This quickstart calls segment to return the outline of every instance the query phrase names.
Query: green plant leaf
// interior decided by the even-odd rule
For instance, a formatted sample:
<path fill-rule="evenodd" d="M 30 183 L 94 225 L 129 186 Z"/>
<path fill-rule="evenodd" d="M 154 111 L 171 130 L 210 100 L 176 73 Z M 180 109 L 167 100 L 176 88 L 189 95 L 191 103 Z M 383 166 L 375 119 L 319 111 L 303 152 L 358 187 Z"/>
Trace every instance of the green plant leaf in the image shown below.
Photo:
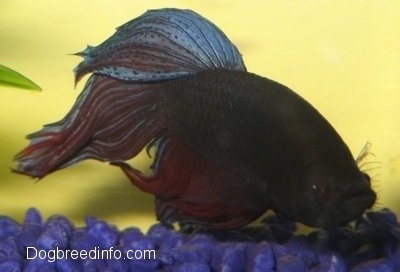
<path fill-rule="evenodd" d="M 0 85 L 7 86 L 15 87 L 24 89 L 40 91 L 41 89 L 39 86 L 29 79 L 17 72 L 13 70 L 2 65 L 0 65 Z"/>

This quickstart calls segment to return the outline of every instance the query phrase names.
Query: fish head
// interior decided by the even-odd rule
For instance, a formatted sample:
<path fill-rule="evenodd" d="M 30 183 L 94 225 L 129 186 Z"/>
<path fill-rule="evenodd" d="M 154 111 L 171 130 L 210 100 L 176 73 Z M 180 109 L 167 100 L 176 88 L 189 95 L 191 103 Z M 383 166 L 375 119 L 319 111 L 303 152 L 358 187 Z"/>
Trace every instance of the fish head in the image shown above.
<path fill-rule="evenodd" d="M 360 217 L 365 211 L 373 206 L 376 200 L 376 193 L 372 190 L 370 182 L 370 177 L 357 169 L 333 169 L 330 167 L 313 167 L 305 171 L 302 176 L 290 180 L 291 184 L 284 189 L 280 190 L 280 196 L 274 197 L 274 201 L 275 211 L 283 214 L 292 219 L 310 226 L 327 229 L 334 227 L 341 226 Z"/>

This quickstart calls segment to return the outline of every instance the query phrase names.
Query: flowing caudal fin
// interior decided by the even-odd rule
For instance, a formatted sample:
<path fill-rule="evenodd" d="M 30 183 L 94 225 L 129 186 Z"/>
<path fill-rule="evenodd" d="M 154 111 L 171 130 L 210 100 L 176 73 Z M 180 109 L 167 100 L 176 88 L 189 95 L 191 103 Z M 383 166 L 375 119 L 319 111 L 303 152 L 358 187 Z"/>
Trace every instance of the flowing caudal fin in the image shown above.
<path fill-rule="evenodd" d="M 162 129 L 162 123 L 157 111 L 158 96 L 163 92 L 153 85 L 128 84 L 106 76 L 94 75 L 88 81 L 84 90 L 67 116 L 59 122 L 47 125 L 41 130 L 28 136 L 31 144 L 14 157 L 18 163 L 17 168 L 13 171 L 35 177 L 42 177 L 49 173 L 77 162 L 84 159 L 91 158 L 102 161 L 125 160 L 131 158 L 140 152 Z"/>
<path fill-rule="evenodd" d="M 75 54 L 84 57 L 84 61 L 75 68 L 76 82 L 85 74 L 93 72 L 94 73 L 106 75 L 123 80 L 131 81 L 151 82 L 175 78 L 207 70 L 224 69 L 245 71 L 245 67 L 240 54 L 236 47 L 217 26 L 193 11 L 173 9 L 162 9 L 158 10 L 151 10 L 119 27 L 114 35 L 96 47 L 89 46 L 83 51 Z"/>
<path fill-rule="evenodd" d="M 266 209 L 265 195 L 259 187 L 254 185 L 249 177 L 233 172 L 212 163 L 207 159 L 188 149 L 177 140 L 172 138 L 161 137 L 155 143 L 157 151 L 153 165 L 153 176 L 147 177 L 123 162 L 116 162 L 130 179 L 132 183 L 144 191 L 157 195 L 156 207 L 158 219 L 163 222 L 178 222 L 188 225 L 202 225 L 215 228 L 233 228 L 244 225 L 254 220 L 262 214 Z M 244 201 L 250 197 L 255 201 L 251 203 Z"/>
<path fill-rule="evenodd" d="M 45 126 L 42 130 L 28 136 L 30 145 L 15 156 L 19 166 L 13 171 L 40 178 L 53 171 L 87 158 L 92 158 L 104 161 L 119 161 L 130 158 L 138 153 L 162 128 L 160 117 L 155 114 L 157 106 L 157 95 L 165 90 L 157 89 L 153 84 L 206 70 L 219 69 L 246 70 L 240 55 L 237 49 L 214 24 L 192 11 L 173 9 L 152 10 L 118 28 L 115 34 L 97 47 L 87 47 L 84 51 L 76 54 L 85 58 L 75 70 L 76 82 L 86 73 L 93 73 L 84 90 L 67 116 L 61 121 Z"/>

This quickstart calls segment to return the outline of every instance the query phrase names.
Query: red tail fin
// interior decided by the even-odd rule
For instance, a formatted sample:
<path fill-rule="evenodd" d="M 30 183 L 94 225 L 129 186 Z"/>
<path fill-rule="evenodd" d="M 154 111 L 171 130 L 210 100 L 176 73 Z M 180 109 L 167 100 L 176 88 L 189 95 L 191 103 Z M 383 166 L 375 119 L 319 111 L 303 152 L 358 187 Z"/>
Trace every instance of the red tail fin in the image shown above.
<path fill-rule="evenodd" d="M 27 136 L 31 141 L 29 146 L 19 153 L 15 158 L 19 164 L 14 171 L 36 177 L 42 177 L 51 172 L 86 158 L 92 158 L 104 161 L 122 160 L 133 157 L 163 128 L 156 116 L 156 85 L 163 81 L 197 73 L 201 71 L 216 69 L 245 70 L 245 66 L 238 50 L 214 24 L 191 10 L 162 9 L 152 10 L 118 28 L 115 34 L 98 46 L 94 47 L 89 46 L 77 55 L 84 57 L 84 61 L 75 68 L 76 82 L 89 72 L 94 74 L 86 85 L 85 89 L 70 112 L 62 121 L 45 126 L 41 131 Z"/>
<path fill-rule="evenodd" d="M 91 158 L 103 161 L 124 160 L 131 158 L 140 152 L 145 146 L 163 128 L 157 113 L 157 90 L 154 86 L 125 83 L 106 76 L 94 75 L 89 80 L 74 106 L 66 117 L 59 122 L 47 125 L 41 130 L 28 136 L 31 144 L 14 157 L 18 163 L 17 168 L 13 171 L 35 177 L 42 177 L 56 170 L 72 164 L 84 159 Z"/>

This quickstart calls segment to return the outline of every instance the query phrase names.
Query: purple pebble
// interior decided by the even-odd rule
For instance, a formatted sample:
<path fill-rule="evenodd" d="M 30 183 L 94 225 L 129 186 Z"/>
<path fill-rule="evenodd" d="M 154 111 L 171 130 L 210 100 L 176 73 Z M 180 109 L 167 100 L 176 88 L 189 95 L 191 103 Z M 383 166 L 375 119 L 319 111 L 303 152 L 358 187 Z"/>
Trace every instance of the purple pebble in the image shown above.
<path fill-rule="evenodd" d="M 46 259 L 39 258 L 36 258 L 29 260 L 23 268 L 23 271 L 26 272 L 48 272 L 57 271 L 56 268 L 55 262 L 50 262 Z"/>
<path fill-rule="evenodd" d="M 73 272 L 80 271 L 79 261 L 77 260 L 63 258 L 57 260 L 56 267 L 57 271 L 62 272 Z"/>
<path fill-rule="evenodd" d="M 307 271 L 306 266 L 306 265 L 302 259 L 296 256 L 292 255 L 285 255 L 287 256 L 282 256 L 277 259 L 276 270 L 276 271 L 285 272 L 294 272 L 292 271 L 300 272 Z"/>
<path fill-rule="evenodd" d="M 92 272 L 99 271 L 105 271 L 106 269 L 106 265 L 105 260 L 99 259 L 93 259 L 87 258 L 83 260 L 81 260 L 82 269 L 79 270 L 82 271 L 94 271 Z"/>
<path fill-rule="evenodd" d="M 79 250 L 89 250 L 93 249 L 96 245 L 96 244 L 91 243 L 90 239 L 87 233 L 85 228 L 77 228 L 73 233 L 70 242 L 70 249 Z"/>
<path fill-rule="evenodd" d="M 168 266 L 173 264 L 174 263 L 174 259 L 168 251 L 157 250 L 157 260 L 159 260 L 161 266 Z"/>
<path fill-rule="evenodd" d="M 38 210 L 34 208 L 29 208 L 26 213 L 25 216 L 23 224 L 37 224 L 41 225 L 42 223 L 42 217 Z"/>
<path fill-rule="evenodd" d="M 0 240 L 3 239 L 7 238 L 7 237 L 16 235 L 18 231 L 19 232 L 21 228 L 21 227 L 16 221 L 8 217 L 4 216 L 0 216 Z"/>
<path fill-rule="evenodd" d="M 18 272 L 22 271 L 22 266 L 20 262 L 16 260 L 7 260 L 5 261 L 0 261 L 0 271 L 5 272 Z"/>
<path fill-rule="evenodd" d="M 246 264 L 246 251 L 249 244 L 243 243 L 225 243 L 224 245 L 217 247 L 217 251 L 221 251 L 221 260 L 216 269 L 218 271 L 244 271 Z"/>
<path fill-rule="evenodd" d="M 131 235 L 125 235 L 120 239 L 120 244 L 123 250 L 127 251 L 128 250 L 149 250 L 156 249 L 156 243 L 155 239 L 142 235 L 141 236 Z"/>
<path fill-rule="evenodd" d="M 129 230 L 125 231 L 120 240 L 121 251 L 129 258 L 128 263 L 131 271 L 152 271 L 156 269 L 160 266 L 160 260 L 158 259 L 157 240 L 156 238 L 146 236 L 139 232 L 135 230 Z"/>
<path fill-rule="evenodd" d="M 326 254 L 321 254 L 319 257 L 319 264 L 313 267 L 311 271 L 314 272 L 323 272 L 328 271 L 341 272 L 345 272 L 347 271 L 346 266 L 341 256 L 337 254 L 331 253 L 324 253 Z"/>
<path fill-rule="evenodd" d="M 371 213 L 366 218 L 363 228 L 339 228 L 326 231 L 316 231 L 306 236 L 296 235 L 283 244 L 264 241 L 257 242 L 257 237 L 252 243 L 235 241 L 238 232 L 227 232 L 224 241 L 219 240 L 218 232 L 215 236 L 212 231 L 202 234 L 197 233 L 186 235 L 161 225 L 154 225 L 145 236 L 138 228 L 130 228 L 120 231 L 103 221 L 88 217 L 86 228 L 75 228 L 66 218 L 59 216 L 52 216 L 43 224 L 40 214 L 34 209 L 30 209 L 22 226 L 7 217 L 0 217 L 0 234 L 0 271 L 61 271 L 65 272 L 80 271 L 205 271 L 266 271 L 270 270 L 287 271 L 369 271 L 397 271 L 400 267 L 400 252 L 399 248 L 400 226 L 393 221 L 396 217 L 387 211 Z M 38 258 L 27 260 L 26 246 L 35 246 L 39 249 L 52 249 L 56 247 L 63 249 L 107 250 L 111 248 L 121 250 L 122 258 L 113 258 L 92 260 L 88 258 L 75 260 L 62 258 L 51 262 L 49 254 L 46 259 Z M 155 250 L 155 258 L 146 258 L 142 255 L 131 260 L 123 259 L 128 250 L 141 250 L 136 253 L 143 254 L 143 250 Z M 30 257 L 35 252 L 29 252 Z"/>
<path fill-rule="evenodd" d="M 61 249 L 66 249 L 69 244 L 69 240 L 72 234 L 72 226 L 70 222 L 66 218 L 59 216 L 53 216 L 48 219 L 43 228 L 43 232 L 38 239 L 35 246 L 41 249 L 52 249 L 57 247 Z"/>
<path fill-rule="evenodd" d="M 104 271 L 121 272 L 129 271 L 129 267 L 128 260 L 124 259 L 123 255 L 120 259 L 114 258 L 113 258 L 106 260 L 106 263 L 107 269 Z"/>
<path fill-rule="evenodd" d="M 158 260 L 154 259 L 132 259 L 127 261 L 130 268 L 130 271 L 155 271 L 160 266 L 160 262 Z"/>
<path fill-rule="evenodd" d="M 117 244 L 118 238 L 118 234 L 116 228 L 112 226 L 101 220 L 98 220 L 92 217 L 86 217 L 86 225 L 87 223 L 86 229 L 88 236 L 91 241 L 91 243 L 96 245 L 103 249 L 107 249 Z"/>
<path fill-rule="evenodd" d="M 374 211 L 367 212 L 367 216 L 371 221 L 372 222 L 379 224 L 385 224 L 392 225 L 394 226 L 398 224 L 397 221 L 397 216 L 392 212 L 387 209 L 383 209 L 383 210 L 376 212 L 372 212 Z"/>
<path fill-rule="evenodd" d="M 257 272 L 270 271 L 274 268 L 275 264 L 275 262 L 271 247 L 267 242 L 260 242 L 262 243 L 254 244 L 248 247 L 246 255 L 247 255 L 247 260 L 246 271 L 252 271 Z"/>
<path fill-rule="evenodd" d="M 169 236 L 166 236 L 163 240 L 159 241 L 159 249 L 162 250 L 169 251 L 167 250 L 172 249 L 180 246 L 183 242 L 183 238 L 181 233 L 173 232 L 171 232 Z"/>
<path fill-rule="evenodd" d="M 178 264 L 178 265 L 172 267 L 171 271 L 176 272 L 209 272 L 211 271 L 210 267 L 206 264 L 202 263 L 191 262 L 187 262 L 187 263 Z"/>
<path fill-rule="evenodd" d="M 307 237 L 302 235 L 299 235 L 294 237 L 289 241 L 285 244 L 286 249 L 292 254 L 297 256 L 301 258 L 305 263 L 307 267 L 311 267 L 315 264 L 318 263 L 318 257 L 317 252 L 314 248 L 310 247 L 307 243 Z"/>
<path fill-rule="evenodd" d="M 0 262 L 2 261 L 14 259 L 12 260 L 21 260 L 23 256 L 19 253 L 18 248 L 18 243 L 14 237 L 9 237 L 9 238 L 1 240 L 0 241 Z M 2 270 L 0 269 L 0 271 L 4 271 Z"/>
<path fill-rule="evenodd" d="M 151 227 L 148 232 L 146 236 L 156 239 L 157 242 L 160 250 L 167 250 L 178 246 L 182 244 L 183 234 L 176 231 L 170 228 L 165 227 L 165 226 L 160 224 L 156 224 Z"/>
<path fill-rule="evenodd" d="M 42 231 L 42 226 L 38 224 L 30 224 L 28 225 L 23 225 L 21 230 L 16 236 L 18 240 L 18 244 L 22 252 L 27 246 L 34 246 Z"/>
<path fill-rule="evenodd" d="M 377 259 L 364 262 L 358 265 L 351 270 L 351 272 L 373 272 L 377 271 L 382 272 L 389 272 L 398 271 L 396 270 L 395 269 L 395 264 L 393 260 L 388 258 L 384 258 L 380 259 Z"/>
<path fill-rule="evenodd" d="M 173 249 L 169 252 L 170 254 L 176 262 L 181 263 L 190 262 L 209 263 L 211 260 L 212 256 L 212 252 L 206 247 L 199 245 L 184 245 Z"/>
<path fill-rule="evenodd" d="M 170 235 L 173 230 L 172 227 L 168 227 L 162 224 L 154 224 L 154 225 L 150 227 L 147 233 L 148 236 L 151 237 L 158 239 L 162 239 L 165 237 Z"/>
<path fill-rule="evenodd" d="M 120 244 L 123 248 L 126 245 L 128 245 L 132 242 L 130 241 L 135 241 L 139 239 L 143 239 L 141 238 L 144 237 L 143 233 L 136 228 L 127 228 L 129 229 L 125 229 L 121 234 L 120 240 Z"/>

